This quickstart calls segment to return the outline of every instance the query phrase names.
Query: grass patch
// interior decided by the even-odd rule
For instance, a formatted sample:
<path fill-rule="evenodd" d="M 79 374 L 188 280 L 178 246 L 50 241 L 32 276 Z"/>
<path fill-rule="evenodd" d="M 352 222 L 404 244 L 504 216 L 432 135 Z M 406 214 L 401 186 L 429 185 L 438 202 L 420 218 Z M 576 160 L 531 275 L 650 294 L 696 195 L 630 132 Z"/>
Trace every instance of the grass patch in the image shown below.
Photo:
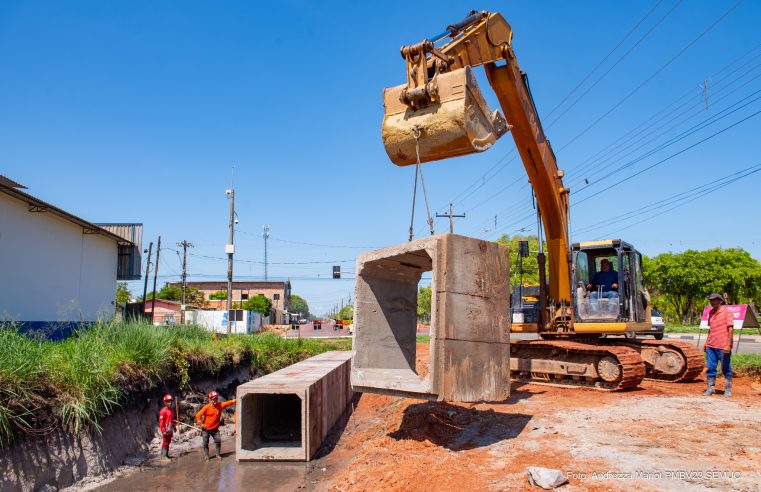
<path fill-rule="evenodd" d="M 416 338 L 417 343 L 425 343 L 429 342 L 431 337 L 427 335 L 417 335 Z"/>
<path fill-rule="evenodd" d="M 688 326 L 680 325 L 666 324 L 664 328 L 664 333 L 707 333 L 707 330 L 701 330 L 697 325 Z"/>
<path fill-rule="evenodd" d="M 731 361 L 732 369 L 734 373 L 754 378 L 761 378 L 761 354 L 732 354 Z"/>
<path fill-rule="evenodd" d="M 0 324 L 0 446 L 9 443 L 17 430 L 35 433 L 51 425 L 63 425 L 77 433 L 86 427 L 99 429 L 98 420 L 113 411 L 129 392 L 149 390 L 163 381 L 171 381 L 186 385 L 194 373 L 214 373 L 226 366 L 249 360 L 259 372 L 269 373 L 325 351 L 351 349 L 351 339 L 312 340 L 308 339 L 284 339 L 272 334 L 218 336 L 198 326 L 155 327 L 139 321 L 96 325 L 77 331 L 71 338 L 56 342 L 34 340 L 10 324 Z"/>

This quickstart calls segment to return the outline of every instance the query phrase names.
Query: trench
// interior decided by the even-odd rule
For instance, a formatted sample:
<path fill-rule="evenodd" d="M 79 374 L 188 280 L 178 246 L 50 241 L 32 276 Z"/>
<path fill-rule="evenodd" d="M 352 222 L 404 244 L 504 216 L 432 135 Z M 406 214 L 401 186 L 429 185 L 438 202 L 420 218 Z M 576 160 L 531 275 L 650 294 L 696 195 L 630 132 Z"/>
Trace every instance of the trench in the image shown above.
<path fill-rule="evenodd" d="M 101 430 L 87 429 L 77 434 L 60 427 L 42 435 L 19 434 L 11 444 L 0 447 L 0 490 L 30 492 L 71 488 L 71 490 L 93 489 L 117 476 L 125 476 L 127 480 L 132 471 L 151 472 L 160 448 L 157 418 L 161 405 L 161 399 L 164 394 L 183 395 L 184 407 L 180 407 L 180 417 L 188 421 L 204 401 L 203 395 L 212 390 L 218 391 L 224 400 L 235 398 L 236 387 L 259 376 L 247 360 L 236 366 L 227 366 L 214 375 L 202 374 L 191 375 L 189 390 L 181 391 L 174 382 L 167 382 L 152 390 L 130 394 L 112 414 L 100 420 Z M 177 451 L 200 448 L 201 437 L 195 432 L 177 434 Z M 224 427 L 223 434 L 229 436 L 233 429 L 232 418 L 228 415 L 229 421 Z M 191 453 L 180 461 L 185 467 L 195 453 Z M 234 441 L 229 441 L 226 446 L 234 445 Z"/>

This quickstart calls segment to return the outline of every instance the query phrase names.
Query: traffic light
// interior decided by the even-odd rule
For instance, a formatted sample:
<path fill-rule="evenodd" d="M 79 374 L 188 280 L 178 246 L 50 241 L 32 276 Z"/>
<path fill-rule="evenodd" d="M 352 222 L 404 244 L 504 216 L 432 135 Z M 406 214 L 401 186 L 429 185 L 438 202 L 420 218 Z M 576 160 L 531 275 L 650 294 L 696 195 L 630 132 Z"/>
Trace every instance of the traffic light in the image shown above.
<path fill-rule="evenodd" d="M 340 266 L 333 266 L 333 278 L 336 279 L 340 279 L 341 277 Z"/>
<path fill-rule="evenodd" d="M 529 242 L 527 241 L 519 241 L 518 244 L 519 256 L 522 257 L 528 257 L 529 255 Z"/>

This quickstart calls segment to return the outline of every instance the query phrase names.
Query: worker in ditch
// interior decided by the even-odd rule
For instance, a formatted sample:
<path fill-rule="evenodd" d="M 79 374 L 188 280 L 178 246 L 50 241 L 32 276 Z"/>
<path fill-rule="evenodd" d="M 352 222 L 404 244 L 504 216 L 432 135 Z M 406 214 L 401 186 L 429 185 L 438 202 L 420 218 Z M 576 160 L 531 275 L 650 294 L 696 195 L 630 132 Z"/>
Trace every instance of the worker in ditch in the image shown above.
<path fill-rule="evenodd" d="M 236 403 L 235 399 L 219 403 L 219 394 L 215 391 L 211 391 L 208 396 L 209 403 L 204 406 L 196 415 L 196 421 L 202 430 L 203 448 L 206 460 L 209 461 L 209 451 L 208 449 L 210 437 L 214 441 L 217 459 L 221 461 L 221 439 L 219 429 L 221 422 L 223 409 Z"/>
<path fill-rule="evenodd" d="M 163 397 L 164 406 L 160 411 L 158 420 L 159 422 L 159 428 L 162 436 L 161 459 L 162 461 L 170 459 L 169 452 L 169 448 L 175 428 L 175 413 L 173 409 L 174 400 L 172 395 L 168 394 Z"/>
<path fill-rule="evenodd" d="M 712 308 L 708 314 L 709 333 L 704 348 L 706 354 L 707 368 L 706 374 L 707 388 L 703 395 L 708 396 L 714 394 L 718 363 L 721 362 L 721 369 L 725 379 L 725 389 L 723 394 L 726 398 L 731 396 L 732 377 L 733 373 L 730 364 L 733 345 L 733 332 L 734 322 L 733 315 L 725 305 L 727 301 L 719 294 L 713 293 L 708 298 Z"/>

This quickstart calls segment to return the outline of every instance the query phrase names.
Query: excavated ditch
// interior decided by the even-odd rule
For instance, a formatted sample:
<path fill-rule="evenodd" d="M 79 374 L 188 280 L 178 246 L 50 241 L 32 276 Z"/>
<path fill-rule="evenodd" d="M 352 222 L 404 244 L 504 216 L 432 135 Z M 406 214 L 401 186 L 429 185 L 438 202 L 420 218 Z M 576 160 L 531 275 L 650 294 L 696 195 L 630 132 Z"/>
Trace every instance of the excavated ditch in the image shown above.
<path fill-rule="evenodd" d="M 167 393 L 180 396 L 180 418 L 190 423 L 195 412 L 204 402 L 204 395 L 213 389 L 219 392 L 224 399 L 234 398 L 237 386 L 259 376 L 247 360 L 236 366 L 225 367 L 216 376 L 202 375 L 192 375 L 187 389 L 181 392 L 176 383 L 166 383 L 151 391 L 130 394 L 114 412 L 100 421 L 101 432 L 90 429 L 76 434 L 66 429 L 57 428 L 44 435 L 34 436 L 19 433 L 11 445 L 0 449 L 0 490 L 26 491 L 55 490 L 97 480 L 112 473 L 124 465 L 139 465 L 151 457 L 151 442 L 158 437 L 157 415 L 160 409 L 162 396 Z M 228 421 L 232 423 L 232 413 Z"/>

